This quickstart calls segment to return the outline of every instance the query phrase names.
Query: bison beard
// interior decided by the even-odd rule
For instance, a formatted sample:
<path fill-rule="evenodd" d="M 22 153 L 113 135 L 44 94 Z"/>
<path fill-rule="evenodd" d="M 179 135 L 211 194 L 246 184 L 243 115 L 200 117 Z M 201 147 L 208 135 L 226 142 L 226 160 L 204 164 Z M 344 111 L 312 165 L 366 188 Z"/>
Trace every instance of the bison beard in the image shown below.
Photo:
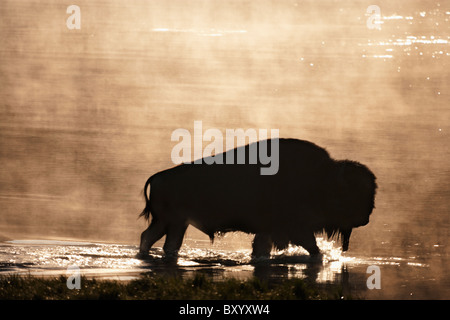
<path fill-rule="evenodd" d="M 150 177 L 145 184 L 144 191 L 146 206 L 140 215 L 149 220 L 152 215 L 151 225 L 141 234 L 140 254 L 144 256 L 155 242 L 166 235 L 164 250 L 167 255 L 176 256 L 181 245 L 187 226 L 192 225 L 207 234 L 212 240 L 217 232 L 241 231 L 255 234 L 252 253 L 254 257 L 269 256 L 273 246 L 282 249 L 287 247 L 290 243 L 304 247 L 312 256 L 320 253 L 315 240 L 315 234 L 324 230 L 329 237 L 340 236 L 344 251 L 348 250 L 350 234 L 353 228 L 366 225 L 374 206 L 376 187 L 375 176 L 366 166 L 353 161 L 331 159 L 327 151 L 310 142 L 293 139 L 279 139 L 279 172 L 274 175 L 260 175 L 261 164 L 223 164 L 187 163 L 158 173 Z M 243 147 L 248 160 L 249 145 Z M 151 185 L 150 196 L 147 196 L 147 189 Z M 233 152 L 236 157 L 237 149 L 226 151 Z"/>

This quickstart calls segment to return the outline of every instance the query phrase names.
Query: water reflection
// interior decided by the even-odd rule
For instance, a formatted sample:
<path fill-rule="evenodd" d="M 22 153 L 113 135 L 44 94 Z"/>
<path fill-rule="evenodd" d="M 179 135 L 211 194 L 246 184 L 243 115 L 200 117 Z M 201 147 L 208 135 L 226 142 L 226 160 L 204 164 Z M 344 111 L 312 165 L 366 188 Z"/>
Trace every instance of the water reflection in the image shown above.
<path fill-rule="evenodd" d="M 376 58 L 381 59 L 406 58 L 412 55 L 417 55 L 420 57 L 440 58 L 444 56 L 449 56 L 448 45 L 450 38 L 447 34 L 432 33 L 423 35 L 430 32 L 424 28 L 419 30 L 410 26 L 420 24 L 433 25 L 438 28 L 440 23 L 448 23 L 449 19 L 449 13 L 439 8 L 427 11 L 415 11 L 413 15 L 407 15 L 393 14 L 388 16 L 382 15 L 379 23 L 382 29 L 388 30 L 391 34 L 390 35 L 385 32 L 376 33 L 366 39 L 366 41 L 357 44 L 362 48 L 362 58 Z"/>
<path fill-rule="evenodd" d="M 322 259 L 311 258 L 303 248 L 291 246 L 285 250 L 274 252 L 270 259 L 251 260 L 251 249 L 229 250 L 222 250 L 203 248 L 194 248 L 184 245 L 181 250 L 178 258 L 165 257 L 161 247 L 152 248 L 145 258 L 136 258 L 138 246 L 97 243 L 43 240 L 8 241 L 0 244 L 0 274 L 14 274 L 46 276 L 66 275 L 67 267 L 74 265 L 80 267 L 82 276 L 104 279 L 127 280 L 138 278 L 145 274 L 177 276 L 188 278 L 200 273 L 218 282 L 228 278 L 245 279 L 257 277 L 264 281 L 273 282 L 288 278 L 299 278 L 319 284 L 336 283 L 341 284 L 344 291 L 363 297 L 371 297 L 375 292 L 368 292 L 365 282 L 367 278 L 366 271 L 367 267 L 373 265 L 379 266 L 383 273 L 383 285 L 387 284 L 391 287 L 392 297 L 405 297 L 397 294 L 412 285 L 416 286 L 421 277 L 411 279 L 411 275 L 423 275 L 431 268 L 428 264 L 419 262 L 414 256 L 409 259 L 397 257 L 359 257 L 340 253 L 341 249 L 332 242 L 318 237 L 318 243 L 323 253 Z M 421 285 L 427 288 L 435 283 L 436 278 L 431 277 Z M 413 290 L 416 298 L 421 293 Z M 437 291 L 434 296 L 441 293 Z"/>

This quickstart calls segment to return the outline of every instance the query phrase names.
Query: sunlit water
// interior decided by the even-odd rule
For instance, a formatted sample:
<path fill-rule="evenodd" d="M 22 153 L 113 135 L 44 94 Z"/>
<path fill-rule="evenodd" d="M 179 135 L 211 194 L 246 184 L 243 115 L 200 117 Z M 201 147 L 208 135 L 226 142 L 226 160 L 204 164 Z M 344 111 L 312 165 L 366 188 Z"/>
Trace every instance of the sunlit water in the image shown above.
<path fill-rule="evenodd" d="M 429 269 L 429 265 L 419 262 L 415 258 L 355 256 L 342 254 L 341 249 L 332 241 L 327 241 L 318 237 L 318 244 L 322 252 L 322 258 L 312 258 L 300 247 L 291 246 L 284 250 L 272 252 L 272 256 L 267 259 L 251 260 L 250 249 L 226 250 L 216 247 L 203 247 L 196 241 L 189 241 L 193 247 L 186 244 L 182 247 L 177 261 L 165 259 L 162 248 L 156 247 L 150 250 L 148 257 L 137 259 L 138 246 L 129 245 L 53 240 L 13 240 L 0 243 L 0 275 L 14 274 L 47 277 L 64 276 L 68 277 L 74 273 L 69 267 L 78 266 L 81 275 L 90 278 L 126 281 L 138 278 L 146 274 L 169 275 L 187 277 L 200 273 L 216 281 L 231 278 L 242 280 L 257 277 L 266 281 L 275 281 L 287 278 L 299 278 L 322 284 L 329 283 L 340 284 L 344 290 L 343 294 L 358 298 L 377 298 L 376 292 L 368 290 L 364 273 L 368 266 L 375 265 L 383 267 L 383 276 L 394 282 L 387 285 L 413 298 L 426 298 L 422 294 L 423 286 L 433 287 L 435 279 L 410 278 L 411 274 L 425 275 Z M 404 277 L 392 278 L 396 268 L 411 269 Z M 397 298 L 406 296 L 393 296 Z M 383 285 L 388 283 L 384 280 Z"/>

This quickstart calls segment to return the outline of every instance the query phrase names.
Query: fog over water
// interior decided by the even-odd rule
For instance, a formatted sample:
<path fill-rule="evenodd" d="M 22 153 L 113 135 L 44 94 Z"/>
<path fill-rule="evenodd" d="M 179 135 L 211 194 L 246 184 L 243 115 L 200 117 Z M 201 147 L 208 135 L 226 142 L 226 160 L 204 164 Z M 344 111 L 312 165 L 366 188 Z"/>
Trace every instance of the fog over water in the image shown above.
<path fill-rule="evenodd" d="M 340 261 L 337 267 L 327 263 L 312 274 L 321 281 L 340 279 L 349 274 L 350 286 L 365 285 L 367 265 L 381 266 L 382 290 L 363 291 L 370 298 L 450 298 L 449 255 L 450 171 L 450 109 L 449 82 L 450 1 L 378 1 L 381 17 L 379 30 L 367 27 L 369 1 L 237 1 L 143 1 L 75 1 L 81 10 L 81 29 L 69 30 L 66 25 L 68 4 L 57 1 L 6 0 L 0 3 L 0 241 L 6 241 L 0 252 L 0 267 L 39 262 L 28 258 L 26 250 L 14 258 L 11 247 L 30 245 L 16 240 L 73 240 L 115 244 L 106 250 L 118 250 L 133 267 L 132 253 L 147 222 L 137 216 L 144 206 L 142 187 L 149 176 L 173 165 L 170 156 L 176 142 L 171 141 L 171 132 L 182 127 L 193 133 L 194 121 L 202 121 L 203 129 L 216 128 L 225 134 L 226 129 L 279 129 L 279 136 L 309 140 L 327 149 L 333 158 L 356 160 L 368 166 L 377 176 L 378 189 L 375 208 L 368 225 L 353 231 L 348 252 L 342 255 L 329 247 L 332 242 L 320 242 L 332 261 Z M 190 227 L 181 254 L 182 261 L 218 265 L 225 274 L 234 273 L 222 265 L 224 261 L 232 261 L 230 267 L 253 274 L 256 270 L 246 262 L 252 236 L 231 233 L 211 245 L 206 235 Z M 306 263 L 302 251 L 299 260 L 281 262 L 282 272 L 271 269 L 265 275 L 281 277 L 303 276 L 315 268 Z M 66 254 L 58 251 L 57 243 L 49 243 L 49 259 Z M 158 255 L 163 242 L 158 242 L 153 255 Z M 91 262 L 82 260 L 79 264 L 92 267 Z M 231 256 L 237 250 L 244 250 L 241 256 Z"/>

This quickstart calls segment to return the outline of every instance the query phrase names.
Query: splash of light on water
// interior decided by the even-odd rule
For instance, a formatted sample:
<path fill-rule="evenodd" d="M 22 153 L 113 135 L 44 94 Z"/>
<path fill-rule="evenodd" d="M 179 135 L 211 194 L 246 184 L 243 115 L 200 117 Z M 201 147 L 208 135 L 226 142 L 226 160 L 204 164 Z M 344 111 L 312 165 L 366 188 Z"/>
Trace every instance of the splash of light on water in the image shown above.
<path fill-rule="evenodd" d="M 422 57 L 428 55 L 433 58 L 437 58 L 449 55 L 447 47 L 450 41 L 450 37 L 443 35 L 436 31 L 436 35 L 424 35 L 411 33 L 409 26 L 416 22 L 420 24 L 425 20 L 439 28 L 439 23 L 436 19 L 437 16 L 442 16 L 444 13 L 437 8 L 429 11 L 418 11 L 411 15 L 403 16 L 405 15 L 394 14 L 381 16 L 381 20 L 377 22 L 383 25 L 383 30 L 391 30 L 389 36 L 383 39 L 379 39 L 376 35 L 372 38 L 368 38 L 366 43 L 359 43 L 358 46 L 365 48 L 362 53 L 362 58 L 386 59 L 411 57 L 413 52 Z M 376 52 L 380 50 L 392 52 L 392 54 L 388 54 Z M 428 50 L 427 47 L 438 48 L 437 50 Z M 400 27 L 405 28 L 404 31 L 399 31 Z M 448 22 L 447 18 L 443 19 Z M 448 12 L 444 12 L 447 16 Z"/>
<path fill-rule="evenodd" d="M 170 268 L 189 274 L 196 271 L 203 270 L 215 275 L 218 280 L 232 277 L 244 279 L 252 277 L 261 269 L 268 270 L 271 277 L 286 278 L 301 278 L 312 277 L 314 281 L 321 283 L 333 281 L 348 268 L 363 267 L 367 265 L 392 266 L 406 265 L 412 267 L 428 267 L 413 256 L 408 258 L 392 257 L 355 257 L 344 255 L 341 248 L 335 241 L 317 237 L 317 243 L 322 253 L 321 257 L 310 257 L 306 250 L 301 247 L 291 245 L 283 250 L 273 250 L 271 258 L 257 259 L 251 259 L 251 249 L 247 248 L 229 250 L 214 248 L 222 244 L 217 244 L 212 247 L 199 247 L 184 245 L 180 250 L 178 259 L 175 264 L 166 264 L 163 249 L 159 247 L 151 248 L 147 259 L 136 259 L 137 246 L 81 242 L 43 240 L 9 241 L 0 245 L 0 274 L 12 273 L 45 276 L 52 276 L 66 273 L 67 266 L 79 266 L 84 276 L 126 280 L 139 277 L 140 273 L 149 271 L 164 272 Z"/>
<path fill-rule="evenodd" d="M 250 250 L 246 249 L 234 250 L 233 251 L 227 250 L 222 250 L 202 248 L 194 248 L 187 246 L 185 246 L 180 250 L 179 255 L 178 264 L 180 264 L 180 259 L 185 266 L 187 263 L 194 262 L 198 264 L 208 264 L 218 266 L 242 265 L 250 263 L 251 259 L 251 254 Z"/>

